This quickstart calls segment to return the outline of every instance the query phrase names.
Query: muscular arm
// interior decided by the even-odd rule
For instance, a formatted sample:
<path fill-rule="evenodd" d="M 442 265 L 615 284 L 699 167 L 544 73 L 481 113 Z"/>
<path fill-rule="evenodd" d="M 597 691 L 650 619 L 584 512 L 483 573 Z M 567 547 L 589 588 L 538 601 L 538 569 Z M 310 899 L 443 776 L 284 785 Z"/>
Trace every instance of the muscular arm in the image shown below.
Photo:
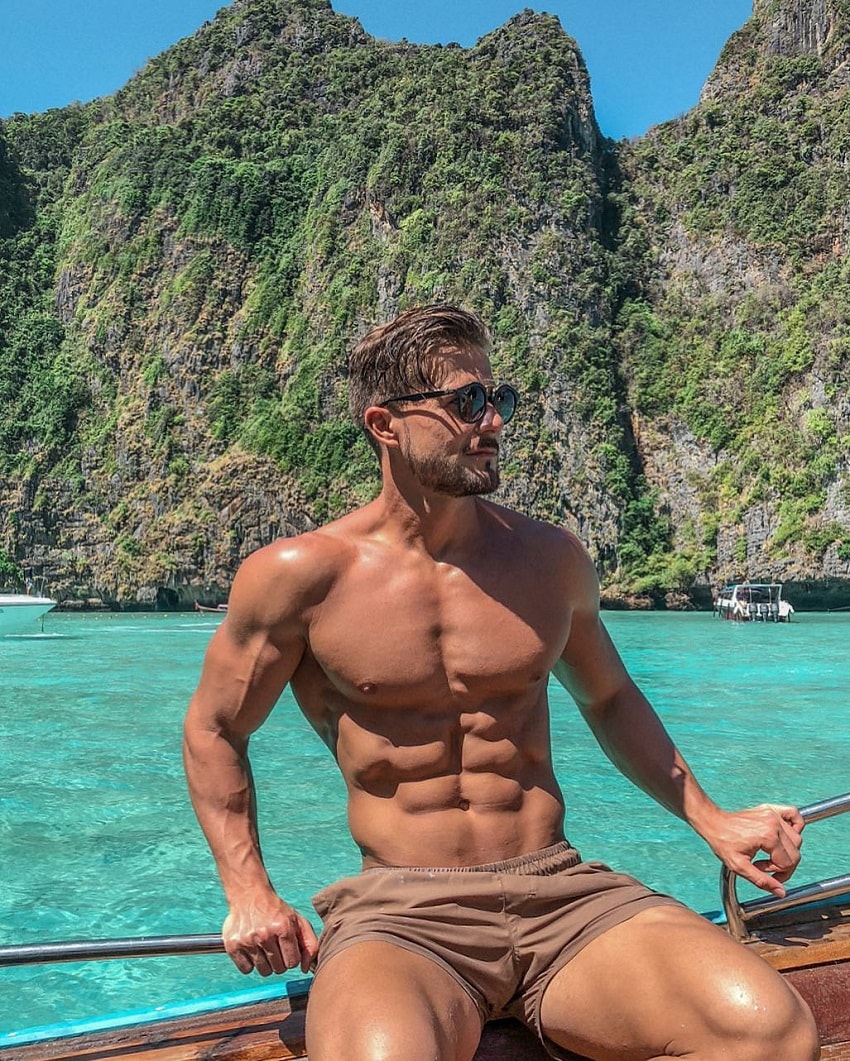
<path fill-rule="evenodd" d="M 216 862 L 230 910 L 223 929 L 226 950 L 243 973 L 255 968 L 264 975 L 300 965 L 306 971 L 316 955 L 316 939 L 310 924 L 274 893 L 262 859 L 257 824 L 255 794 L 248 753 L 249 736 L 264 722 L 304 654 L 304 640 L 299 604 L 284 584 L 287 564 L 273 545 L 245 561 L 233 584 L 227 617 L 215 633 L 207 651 L 199 685 L 191 701 L 184 724 L 184 764 L 193 805 Z"/>
<path fill-rule="evenodd" d="M 796 808 L 767 805 L 735 813 L 724 812 L 706 794 L 649 703 L 626 670 L 601 621 L 596 574 L 582 550 L 570 575 L 576 601 L 570 635 L 553 673 L 574 699 L 604 752 L 624 775 L 673 813 L 689 823 L 725 864 L 760 888 L 783 896 L 783 884 L 798 865 L 803 822 Z M 765 851 L 768 858 L 753 861 L 758 851 Z"/>

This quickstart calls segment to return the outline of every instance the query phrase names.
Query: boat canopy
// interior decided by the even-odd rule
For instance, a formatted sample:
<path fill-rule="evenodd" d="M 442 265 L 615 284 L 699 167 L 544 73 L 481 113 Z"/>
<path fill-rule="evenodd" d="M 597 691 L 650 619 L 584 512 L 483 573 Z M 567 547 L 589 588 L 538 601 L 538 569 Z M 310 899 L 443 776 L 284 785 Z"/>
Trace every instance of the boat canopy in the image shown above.
<path fill-rule="evenodd" d="M 783 586 L 779 583 L 748 583 L 729 584 L 721 590 L 721 596 L 730 599 L 746 600 L 756 603 L 768 603 L 780 600 Z"/>

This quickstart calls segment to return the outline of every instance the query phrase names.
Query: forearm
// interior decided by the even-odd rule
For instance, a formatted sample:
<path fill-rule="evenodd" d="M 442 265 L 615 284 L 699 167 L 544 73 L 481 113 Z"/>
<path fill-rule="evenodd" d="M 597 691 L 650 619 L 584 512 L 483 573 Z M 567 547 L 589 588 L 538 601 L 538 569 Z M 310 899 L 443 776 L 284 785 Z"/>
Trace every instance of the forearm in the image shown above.
<path fill-rule="evenodd" d="M 722 810 L 706 795 L 649 704 L 636 687 L 631 686 L 588 714 L 588 720 L 601 746 L 620 771 L 660 803 L 688 823 L 728 867 L 754 884 L 779 896 L 784 895 L 783 883 L 793 872 L 798 862 L 803 821 L 794 807 L 766 804 L 749 810 L 732 813 Z M 755 857 L 762 850 L 768 857 L 756 861 Z"/>
<path fill-rule="evenodd" d="M 634 684 L 629 682 L 603 705 L 598 705 L 584 714 L 596 738 L 608 757 L 623 774 L 660 804 L 692 826 L 705 839 L 712 833 L 723 813 L 704 791 L 648 701 Z"/>
<path fill-rule="evenodd" d="M 262 859 L 257 824 L 255 791 L 245 742 L 241 745 L 219 732 L 187 728 L 184 737 L 184 764 L 191 799 L 197 817 L 212 852 L 227 899 L 232 904 L 236 898 L 272 890 Z"/>
<path fill-rule="evenodd" d="M 247 742 L 228 738 L 224 734 L 187 725 L 184 738 L 184 763 L 193 805 L 216 862 L 230 910 L 221 930 L 225 948 L 242 973 L 255 969 L 264 976 L 298 966 L 306 973 L 316 958 L 318 944 L 312 925 L 274 893 L 262 860 L 257 827 L 255 793 L 247 751 Z"/>

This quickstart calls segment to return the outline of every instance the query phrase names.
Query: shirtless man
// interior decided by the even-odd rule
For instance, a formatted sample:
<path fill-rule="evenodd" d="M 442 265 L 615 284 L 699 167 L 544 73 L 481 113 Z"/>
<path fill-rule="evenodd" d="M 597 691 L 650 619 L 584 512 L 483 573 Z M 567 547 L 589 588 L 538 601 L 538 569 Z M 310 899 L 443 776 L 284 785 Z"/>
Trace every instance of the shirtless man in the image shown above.
<path fill-rule="evenodd" d="M 547 692 L 550 672 L 567 688 L 605 752 L 630 779 L 694 828 L 724 863 L 756 885 L 778 895 L 799 861 L 802 821 L 794 807 L 766 805 L 730 814 L 709 799 L 625 669 L 600 620 L 597 576 L 583 547 L 568 531 L 532 520 L 484 499 L 499 483 L 499 438 L 516 405 L 516 392 L 492 379 L 488 332 L 476 317 L 449 306 L 409 311 L 366 336 L 351 357 L 351 406 L 381 460 L 382 490 L 375 501 L 317 531 L 274 543 L 249 556 L 234 579 L 227 617 L 212 639 L 185 725 L 185 762 L 194 806 L 216 860 L 230 909 L 222 930 L 227 951 L 242 972 L 275 973 L 318 965 L 308 1007 L 307 1034 L 310 1061 L 469 1061 L 477 1048 L 484 1020 L 508 1013 L 528 1023 L 555 1058 L 562 1047 L 594 1059 L 702 1058 L 741 1061 L 808 1061 L 819 1056 L 816 1030 L 805 1004 L 764 962 L 702 917 L 597 863 L 584 863 L 563 837 L 564 804 L 551 763 Z M 305 717 L 334 754 L 347 786 L 350 829 L 362 853 L 364 872 L 327 888 L 314 901 L 325 922 L 320 945 L 309 921 L 274 893 L 261 858 L 247 745 L 288 684 Z"/>

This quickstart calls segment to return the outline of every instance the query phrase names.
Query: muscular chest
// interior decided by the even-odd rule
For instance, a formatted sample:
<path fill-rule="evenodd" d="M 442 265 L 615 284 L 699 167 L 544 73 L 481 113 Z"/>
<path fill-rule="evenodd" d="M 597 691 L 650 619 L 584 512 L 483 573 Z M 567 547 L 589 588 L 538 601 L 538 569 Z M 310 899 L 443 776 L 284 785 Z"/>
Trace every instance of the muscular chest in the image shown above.
<path fill-rule="evenodd" d="M 565 618 L 523 592 L 523 578 L 513 578 L 508 571 L 489 571 L 470 574 L 451 565 L 408 565 L 395 571 L 389 564 L 377 572 L 367 568 L 354 570 L 324 603 L 310 629 L 310 651 L 324 673 L 346 698 L 409 705 L 424 703 L 445 706 L 447 697 L 477 701 L 493 696 L 511 696 L 546 678 L 566 638 Z"/>

